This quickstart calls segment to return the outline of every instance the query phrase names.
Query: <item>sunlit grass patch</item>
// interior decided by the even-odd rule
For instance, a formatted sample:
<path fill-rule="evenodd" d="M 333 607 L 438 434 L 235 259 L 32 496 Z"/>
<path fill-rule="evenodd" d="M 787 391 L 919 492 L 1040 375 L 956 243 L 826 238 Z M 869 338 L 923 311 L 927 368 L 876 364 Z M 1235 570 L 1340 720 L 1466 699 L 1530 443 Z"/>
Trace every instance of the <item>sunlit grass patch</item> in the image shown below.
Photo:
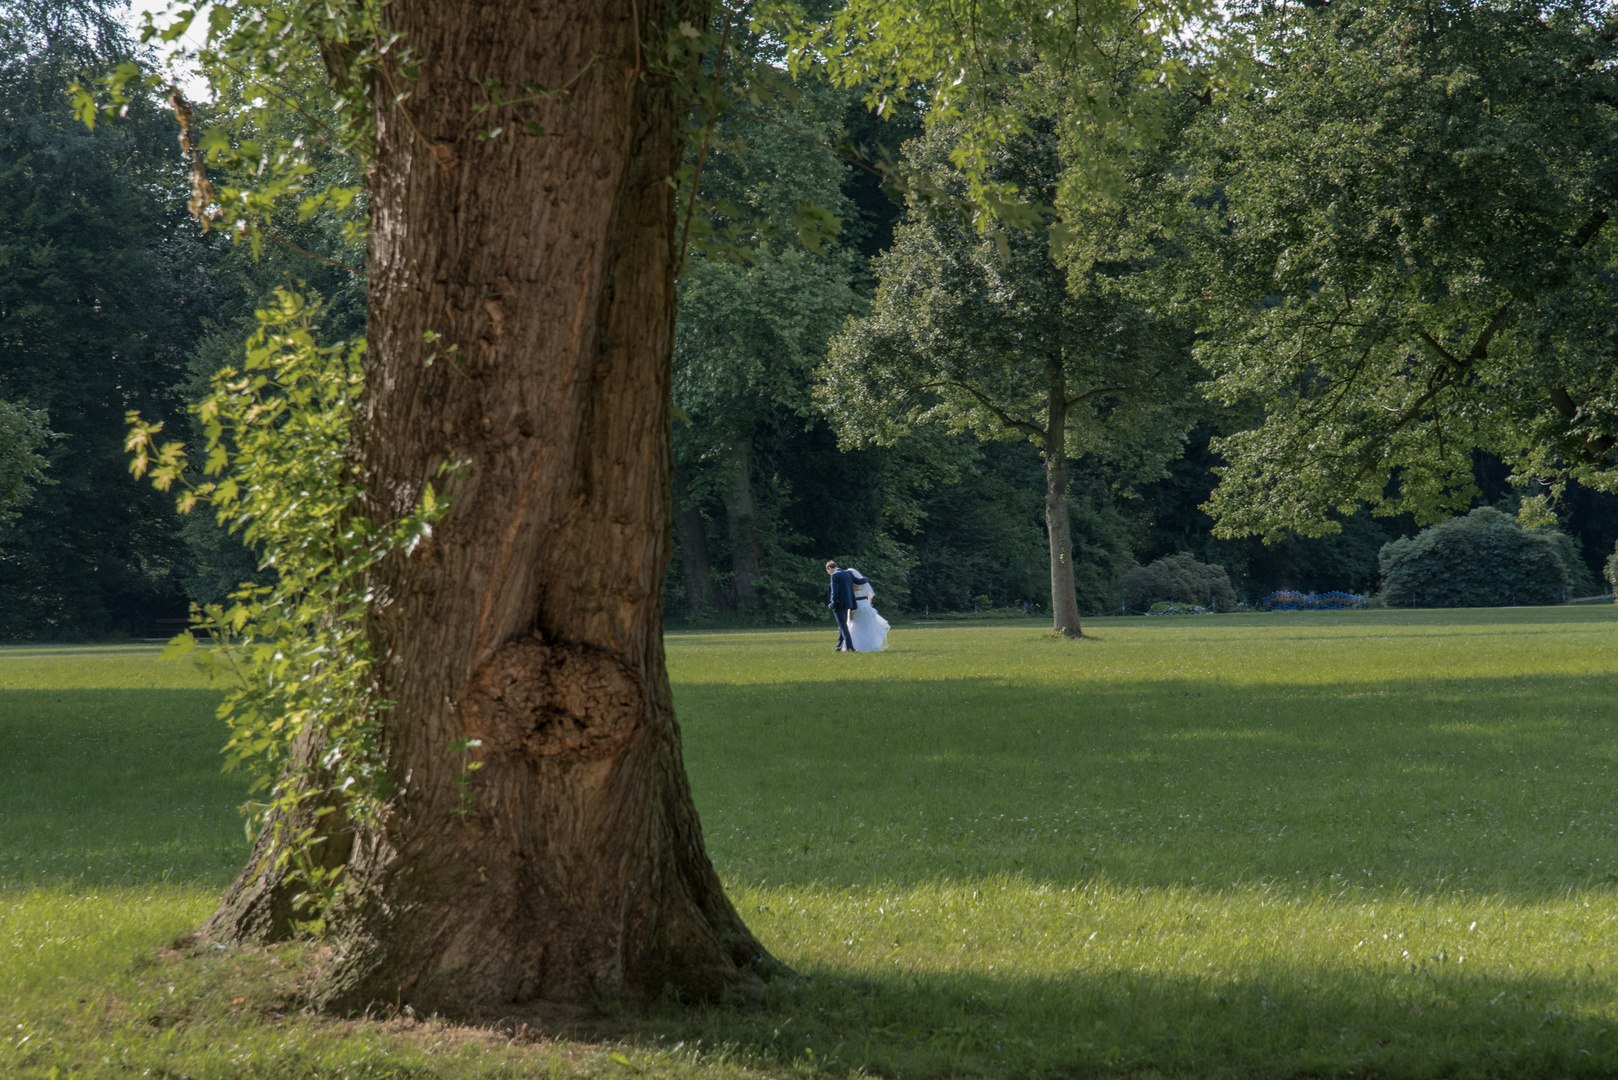
<path fill-rule="evenodd" d="M 0 1075 L 360 1077 L 887 1075 L 892 1076 L 1606 1076 L 1618 1074 L 1618 807 L 1611 798 L 1618 761 L 1618 609 L 1247 616 L 1099 622 L 1096 641 L 1055 641 L 1034 625 L 896 626 L 889 654 L 834 656 L 830 631 L 672 635 L 668 651 L 692 783 L 713 857 L 742 914 L 775 953 L 810 979 L 772 983 L 758 1007 L 604 1006 L 594 1017 L 454 1025 L 382 1011 L 367 1021 L 304 1016 L 298 993 L 319 948 L 213 951 L 184 944 L 244 858 L 239 780 L 219 774 L 217 691 L 147 650 L 0 650 Z"/>
<path fill-rule="evenodd" d="M 1359 889 L 1307 894 L 1258 886 L 1227 890 L 1123 888 L 1102 882 L 1062 889 L 1012 877 L 967 884 L 937 883 L 844 890 L 803 887 L 746 890 L 739 898 L 750 920 L 821 984 L 805 997 L 804 1041 L 827 1046 L 848 1035 L 864 1063 L 883 1072 L 1041 1072 L 1059 1068 L 1234 1075 L 1314 1068 L 1390 1075 L 1501 1074 L 1569 1070 L 1599 1075 L 1618 1059 L 1607 1037 L 1616 1032 L 1612 995 L 1613 911 L 1610 892 L 1524 905 L 1496 897 L 1372 898 Z M 909 1035 L 859 1041 L 860 1029 Z"/>
<path fill-rule="evenodd" d="M 0 885 L 7 881 L 107 883 L 153 881 L 203 881 L 222 886 L 235 874 L 248 849 L 241 818 L 233 809 L 246 795 L 242 778 L 222 775 L 219 751 L 226 733 L 214 714 L 222 693 L 211 687 L 194 666 L 159 661 L 157 646 L 0 648 Z"/>
<path fill-rule="evenodd" d="M 1304 1071 L 1396 1075 L 1550 1075 L 1617 1071 L 1613 931 L 1618 811 L 1609 798 L 1618 752 L 1616 613 L 1543 609 L 1481 613 L 1365 613 L 1101 623 L 1102 641 L 1053 642 L 1034 626 L 897 627 L 889 655 L 821 656 L 822 634 L 675 638 L 670 651 L 695 785 L 715 857 L 751 921 L 784 959 L 817 976 L 801 1007 L 804 1041 L 824 1056 L 855 1028 L 902 1034 L 861 1043 L 856 1060 L 897 1073 L 1094 1071 L 1252 1075 Z"/>
<path fill-rule="evenodd" d="M 0 1078 L 159 1076 L 211 1080 L 315 1078 L 463 1078 L 481 1080 L 540 1076 L 570 1078 L 658 1068 L 659 1075 L 723 1079 L 751 1077 L 750 1056 L 724 1046 L 705 1047 L 652 1037 L 633 1044 L 609 1037 L 586 1043 L 556 1039 L 512 1022 L 467 1026 L 380 1009 L 375 1016 L 338 1020 L 304 1013 L 301 999 L 310 965 L 319 961 L 319 946 L 292 945 L 266 949 L 223 949 L 187 940 L 188 933 L 212 910 L 219 896 L 211 887 L 149 886 L 0 888 Z"/>

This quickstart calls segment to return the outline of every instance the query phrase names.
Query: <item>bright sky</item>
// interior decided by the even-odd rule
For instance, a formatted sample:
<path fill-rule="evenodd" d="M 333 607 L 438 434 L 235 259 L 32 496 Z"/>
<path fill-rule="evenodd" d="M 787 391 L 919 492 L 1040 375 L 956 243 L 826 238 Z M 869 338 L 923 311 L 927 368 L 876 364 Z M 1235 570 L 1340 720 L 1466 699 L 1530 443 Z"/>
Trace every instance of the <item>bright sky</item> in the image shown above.
<path fill-rule="evenodd" d="M 207 14 L 207 5 L 199 5 L 198 15 L 182 39 L 169 43 L 155 41 L 151 43 L 168 64 L 186 96 L 194 101 L 208 98 L 207 83 L 193 69 L 183 64 L 176 55 L 182 47 L 194 49 L 202 43 Z M 180 10 L 193 6 L 180 0 L 134 0 L 123 20 L 137 37 L 144 22 L 144 15 L 149 11 L 160 28 L 174 21 L 165 14 L 171 7 Z"/>

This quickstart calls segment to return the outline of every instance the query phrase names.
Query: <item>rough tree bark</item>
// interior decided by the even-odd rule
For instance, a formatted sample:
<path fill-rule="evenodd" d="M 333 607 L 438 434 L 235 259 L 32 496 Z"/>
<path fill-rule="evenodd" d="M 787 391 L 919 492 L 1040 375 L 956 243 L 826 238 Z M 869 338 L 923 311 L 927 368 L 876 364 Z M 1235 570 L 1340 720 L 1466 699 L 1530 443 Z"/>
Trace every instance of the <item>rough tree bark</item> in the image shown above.
<path fill-rule="evenodd" d="M 681 156 L 679 99 L 667 80 L 646 68 L 672 25 L 703 22 L 704 9 L 680 0 L 550 0 L 535 4 L 397 0 L 381 10 L 421 66 L 405 102 L 394 105 L 389 80 L 379 83 L 370 253 L 368 397 L 359 448 L 378 516 L 406 509 L 446 460 L 469 462 L 449 483 L 453 511 L 428 542 L 379 571 L 370 633 L 377 656 L 388 766 L 397 788 L 379 828 L 357 828 L 347 862 L 348 898 L 330 917 L 336 948 L 315 989 L 322 1005 L 345 1011 L 380 1001 L 467 1015 L 525 1000 L 582 1001 L 603 995 L 655 996 L 669 986 L 694 997 L 748 988 L 775 965 L 729 903 L 706 854 L 684 771 L 662 648 L 661 583 L 669 552 L 671 454 L 669 424 L 676 214 L 668 181 Z M 251 916 L 291 886 L 251 866 L 207 930 L 226 940 L 274 937 L 274 918 Z M 545 137 L 514 136 L 511 117 L 471 111 L 489 77 L 513 97 L 519 84 L 573 85 L 566 102 L 534 107 Z M 466 775 L 452 743 L 479 738 L 481 769 Z M 484 142 L 476 134 L 505 121 L 506 133 Z"/>
<path fill-rule="evenodd" d="M 1047 415 L 1043 451 L 1046 473 L 1045 513 L 1049 545 L 1053 628 L 1069 637 L 1082 637 L 1072 561 L 1071 523 L 1067 500 L 1069 476 L 1066 448 L 1067 388 L 1064 360 L 1058 349 L 1049 358 L 1047 364 Z"/>

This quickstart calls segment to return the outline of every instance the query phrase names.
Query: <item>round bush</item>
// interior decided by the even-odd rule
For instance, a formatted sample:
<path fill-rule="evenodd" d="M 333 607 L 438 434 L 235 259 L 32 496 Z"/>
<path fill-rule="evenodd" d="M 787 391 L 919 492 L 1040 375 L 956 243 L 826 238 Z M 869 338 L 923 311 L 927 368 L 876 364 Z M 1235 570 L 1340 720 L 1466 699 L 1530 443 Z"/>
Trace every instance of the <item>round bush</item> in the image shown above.
<path fill-rule="evenodd" d="M 1199 563 L 1190 553 L 1182 552 L 1160 558 L 1147 566 L 1135 565 L 1124 571 L 1120 580 L 1120 590 L 1127 605 L 1138 611 L 1148 611 L 1153 604 L 1171 602 L 1201 607 L 1215 599 L 1221 608 L 1234 608 L 1238 601 L 1223 565 Z"/>
<path fill-rule="evenodd" d="M 1556 529 L 1525 530 L 1513 517 L 1489 507 L 1483 507 L 1384 546 L 1379 553 L 1383 599 L 1389 606 L 1474 607 L 1559 603 L 1566 596 L 1583 596 L 1595 591 L 1594 580 L 1570 537 Z"/>

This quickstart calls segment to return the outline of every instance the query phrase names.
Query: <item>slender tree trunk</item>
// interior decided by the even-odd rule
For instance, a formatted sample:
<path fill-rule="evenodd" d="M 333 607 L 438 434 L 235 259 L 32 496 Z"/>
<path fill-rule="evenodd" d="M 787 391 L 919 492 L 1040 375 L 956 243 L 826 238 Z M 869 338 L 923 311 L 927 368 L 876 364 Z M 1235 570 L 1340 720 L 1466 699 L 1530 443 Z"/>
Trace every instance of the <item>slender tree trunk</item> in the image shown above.
<path fill-rule="evenodd" d="M 756 583 L 761 574 L 763 557 L 757 534 L 756 511 L 752 485 L 750 449 L 746 441 L 738 441 L 730 454 L 731 497 L 727 502 L 727 523 L 731 545 L 733 602 L 738 610 L 749 610 L 757 606 L 758 599 Z"/>
<path fill-rule="evenodd" d="M 667 180 L 679 162 L 679 105 L 667 79 L 647 70 L 671 25 L 704 22 L 703 8 L 676 0 L 555 0 L 539 5 L 480 4 L 465 0 L 396 0 L 381 11 L 420 67 L 412 83 L 395 70 L 378 82 L 369 307 L 372 336 L 360 451 L 378 517 L 406 509 L 447 460 L 469 463 L 448 483 L 453 510 L 430 539 L 378 571 L 371 626 L 388 767 L 396 788 L 380 826 L 355 831 L 344 902 L 331 913 L 335 950 L 314 988 L 319 1003 L 343 1011 L 382 1001 L 473 1015 L 525 1000 L 574 1001 L 675 990 L 702 998 L 753 984 L 773 963 L 730 904 L 708 859 L 686 779 L 662 649 L 661 583 L 669 552 L 671 453 L 669 423 L 676 214 Z M 473 110 L 487 78 L 513 98 L 521 84 L 573 85 L 566 101 L 527 107 L 546 135 L 526 137 L 516 117 Z M 481 770 L 467 774 L 454 743 L 479 738 Z"/>
<path fill-rule="evenodd" d="M 682 574 L 688 610 L 695 614 L 713 607 L 712 566 L 707 544 L 706 523 L 700 511 L 694 506 L 686 507 L 676 498 L 674 509 L 674 535 L 680 549 Z"/>
<path fill-rule="evenodd" d="M 1049 544 L 1053 628 L 1070 637 L 1082 637 L 1072 562 L 1071 524 L 1067 500 L 1069 478 L 1065 439 L 1066 417 L 1066 380 L 1062 355 L 1057 351 L 1048 361 L 1048 417 L 1045 435 L 1044 457 L 1046 472 L 1045 512 Z"/>

